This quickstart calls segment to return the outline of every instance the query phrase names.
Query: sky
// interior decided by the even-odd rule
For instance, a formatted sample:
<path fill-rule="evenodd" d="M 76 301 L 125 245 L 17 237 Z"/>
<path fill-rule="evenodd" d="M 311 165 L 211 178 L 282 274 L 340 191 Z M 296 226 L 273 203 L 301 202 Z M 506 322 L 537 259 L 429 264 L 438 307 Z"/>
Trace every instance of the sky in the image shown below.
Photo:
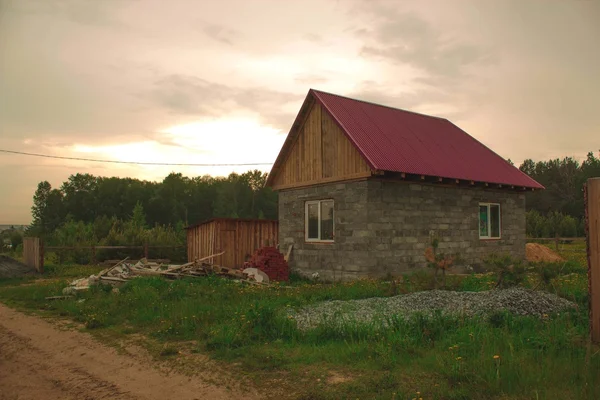
<path fill-rule="evenodd" d="M 600 23 L 600 2 L 589 0 L 485 0 L 421 1 L 325 0 L 321 1 L 203 0 L 0 0 L 0 149 L 59 156 L 127 161 L 208 164 L 239 163 L 268 163 L 258 167 L 202 167 L 146 166 L 59 160 L 0 153 L 0 224 L 29 224 L 33 193 L 40 181 L 47 180 L 56 188 L 74 173 L 161 180 L 172 171 L 189 176 L 210 175 L 221 176 L 256 168 L 269 172 L 307 92 L 312 88 L 450 119 L 454 123 L 502 156 L 519 164 L 525 159 L 544 160 L 569 156 L 582 160 L 588 152 L 600 150 Z"/>

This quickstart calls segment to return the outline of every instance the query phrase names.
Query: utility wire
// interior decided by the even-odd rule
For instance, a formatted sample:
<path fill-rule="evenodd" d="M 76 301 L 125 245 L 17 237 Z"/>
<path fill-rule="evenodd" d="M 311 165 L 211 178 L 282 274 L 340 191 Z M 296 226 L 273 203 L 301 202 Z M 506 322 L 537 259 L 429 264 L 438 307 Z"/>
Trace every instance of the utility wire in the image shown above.
<path fill-rule="evenodd" d="M 32 153 L 29 153 L 16 151 L 0 149 L 0 152 L 14 154 L 31 156 L 47 158 L 69 160 L 95 162 L 104 163 L 127 164 L 143 165 L 166 166 L 193 166 L 197 167 L 230 166 L 248 166 L 269 165 L 273 164 L 272 162 L 268 163 L 234 163 L 212 164 L 200 164 L 178 163 L 168 163 L 146 162 L 125 161 L 93 159 L 72 157 L 56 156 Z"/>

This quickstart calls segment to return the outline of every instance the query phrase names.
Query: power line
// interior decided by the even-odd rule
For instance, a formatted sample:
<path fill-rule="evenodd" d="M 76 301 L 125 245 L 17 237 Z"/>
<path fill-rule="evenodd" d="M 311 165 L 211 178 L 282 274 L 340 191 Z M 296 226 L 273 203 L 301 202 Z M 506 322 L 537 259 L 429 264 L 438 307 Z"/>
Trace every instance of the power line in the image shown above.
<path fill-rule="evenodd" d="M 269 165 L 273 164 L 272 162 L 266 163 L 234 163 L 212 164 L 200 164 L 178 163 L 168 163 L 146 162 L 125 161 L 93 159 L 72 157 L 56 156 L 32 153 L 29 153 L 16 151 L 0 149 L 0 152 L 14 154 L 31 156 L 47 158 L 80 161 L 84 161 L 104 163 L 127 164 L 162 166 L 193 166 L 197 167 L 236 166 L 250 166 Z"/>

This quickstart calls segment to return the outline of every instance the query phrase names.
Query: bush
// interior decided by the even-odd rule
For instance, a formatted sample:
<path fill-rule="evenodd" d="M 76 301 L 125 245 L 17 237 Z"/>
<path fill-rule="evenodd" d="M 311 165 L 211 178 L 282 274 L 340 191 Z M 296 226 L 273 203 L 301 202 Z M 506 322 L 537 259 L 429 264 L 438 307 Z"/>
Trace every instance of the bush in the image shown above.
<path fill-rule="evenodd" d="M 493 254 L 484 261 L 487 265 L 491 266 L 497 278 L 495 287 L 504 288 L 515 286 L 520 284 L 525 280 L 527 269 L 521 261 L 512 259 L 509 255 L 499 255 Z"/>

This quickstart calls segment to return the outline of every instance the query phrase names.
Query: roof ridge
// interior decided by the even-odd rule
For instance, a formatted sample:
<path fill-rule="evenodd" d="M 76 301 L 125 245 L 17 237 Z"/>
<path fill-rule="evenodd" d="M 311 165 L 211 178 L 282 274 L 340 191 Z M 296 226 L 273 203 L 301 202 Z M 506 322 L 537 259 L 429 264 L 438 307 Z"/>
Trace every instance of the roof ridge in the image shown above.
<path fill-rule="evenodd" d="M 350 97 L 311 88 L 312 89 L 308 90 L 314 92 L 318 94 L 320 93 L 338 97 L 350 100 L 367 104 L 377 106 L 394 110 L 426 117 L 438 119 L 448 121 L 447 118 L 426 114 L 408 110 L 395 107 L 389 106 L 382 104 L 364 100 Z"/>

